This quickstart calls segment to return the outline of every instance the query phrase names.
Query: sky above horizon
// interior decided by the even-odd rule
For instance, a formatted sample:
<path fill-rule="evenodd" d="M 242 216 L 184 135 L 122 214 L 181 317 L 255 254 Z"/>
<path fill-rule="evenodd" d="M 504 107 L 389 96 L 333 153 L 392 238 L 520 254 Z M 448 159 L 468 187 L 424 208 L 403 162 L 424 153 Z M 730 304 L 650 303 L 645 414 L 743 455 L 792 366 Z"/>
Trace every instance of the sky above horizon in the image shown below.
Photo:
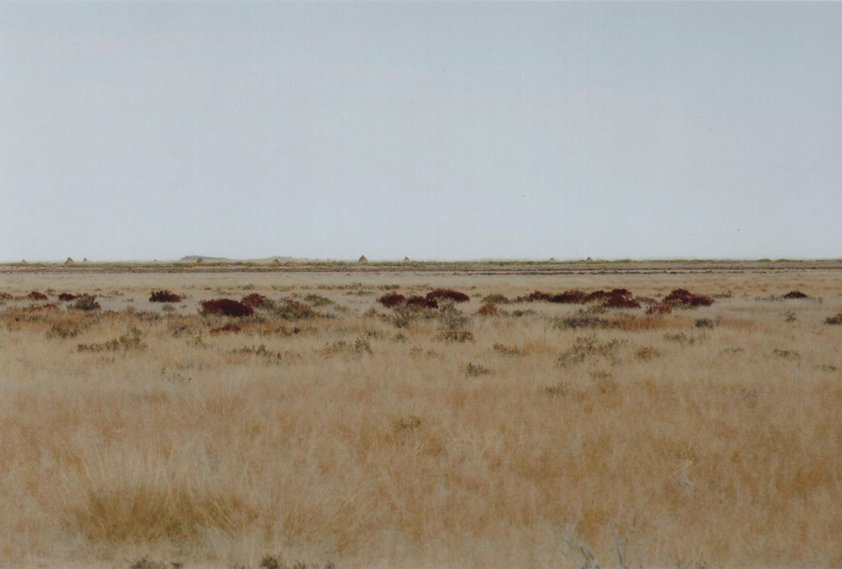
<path fill-rule="evenodd" d="M 67 256 L 97 260 L 173 259 L 192 254 L 236 258 L 284 257 L 368 259 L 585 258 L 841 258 L 842 247 L 842 3 L 593 3 L 1 2 L 0 19 L 0 260 L 62 260 Z"/>

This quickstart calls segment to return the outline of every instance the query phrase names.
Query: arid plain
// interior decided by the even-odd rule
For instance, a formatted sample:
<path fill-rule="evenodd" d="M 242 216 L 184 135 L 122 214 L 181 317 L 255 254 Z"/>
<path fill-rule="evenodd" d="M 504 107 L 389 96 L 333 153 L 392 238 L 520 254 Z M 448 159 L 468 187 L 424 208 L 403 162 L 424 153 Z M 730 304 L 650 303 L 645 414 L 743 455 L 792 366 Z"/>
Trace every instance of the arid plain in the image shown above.
<path fill-rule="evenodd" d="M 0 273 L 0 567 L 248 568 L 407 567 L 675 567 L 842 567 L 842 263 L 677 263 L 605 264 L 407 264 L 252 266 L 89 266 L 5 265 Z M 249 316 L 224 316 L 212 299 L 246 300 Z M 151 302 L 152 293 L 166 291 L 174 302 Z"/>

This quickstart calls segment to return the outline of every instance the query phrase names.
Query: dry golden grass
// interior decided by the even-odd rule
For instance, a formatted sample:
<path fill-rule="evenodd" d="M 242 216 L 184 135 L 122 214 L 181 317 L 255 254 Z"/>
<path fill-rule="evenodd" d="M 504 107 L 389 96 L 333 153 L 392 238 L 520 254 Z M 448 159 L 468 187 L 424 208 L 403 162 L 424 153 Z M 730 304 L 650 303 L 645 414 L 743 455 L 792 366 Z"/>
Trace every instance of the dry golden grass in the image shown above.
<path fill-rule="evenodd" d="M 583 567 L 590 553 L 602 567 L 842 567 L 842 328 L 824 322 L 842 310 L 842 281 L 837 270 L 771 272 L 531 275 L 416 272 L 236 273 L 0 272 L 0 291 L 11 294 L 0 306 L 0 567 L 171 567 L 256 567 L 300 561 L 310 567 Z M 476 314 L 489 294 L 515 298 L 537 289 L 554 291 L 622 287 L 644 297 L 661 298 L 678 286 L 716 297 L 714 306 L 649 317 L 641 309 L 579 312 L 583 307 L 542 303 L 500 303 L 497 315 Z M 240 320 L 198 315 L 200 300 L 253 293 L 310 303 L 319 316 L 295 320 L 283 309 Z M 471 295 L 471 302 L 405 322 L 375 301 L 389 289 L 419 295 L 436 287 L 453 287 Z M 55 299 L 62 292 L 97 294 L 102 311 L 69 310 Z M 187 297 L 169 309 L 147 301 L 150 291 L 167 288 Z M 30 308 L 30 290 L 46 291 L 59 309 Z M 584 317 L 609 324 L 572 327 L 565 321 Z M 810 299 L 782 300 L 780 296 L 797 287 Z M 218 330 L 233 322 L 241 331 Z"/>

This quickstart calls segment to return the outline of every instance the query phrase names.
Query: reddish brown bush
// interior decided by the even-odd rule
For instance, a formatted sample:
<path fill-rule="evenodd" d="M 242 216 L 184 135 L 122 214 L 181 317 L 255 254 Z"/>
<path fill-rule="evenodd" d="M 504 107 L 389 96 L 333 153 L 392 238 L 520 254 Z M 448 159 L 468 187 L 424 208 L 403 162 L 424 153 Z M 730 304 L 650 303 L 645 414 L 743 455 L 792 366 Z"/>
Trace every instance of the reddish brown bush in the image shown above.
<path fill-rule="evenodd" d="M 554 303 L 571 304 L 579 304 L 584 302 L 587 295 L 584 292 L 576 290 L 571 290 L 551 296 L 549 300 Z"/>
<path fill-rule="evenodd" d="M 6 292 L 2 291 L 0 291 L 0 300 L 8 300 L 12 298 L 12 295 Z"/>
<path fill-rule="evenodd" d="M 406 305 L 415 308 L 425 308 L 434 309 L 438 308 L 438 302 L 434 299 L 430 299 L 425 297 L 417 296 L 412 296 L 406 300 Z"/>
<path fill-rule="evenodd" d="M 27 297 L 31 300 L 37 300 L 39 301 L 48 299 L 47 295 L 37 291 L 31 291 L 28 295 Z"/>
<path fill-rule="evenodd" d="M 70 293 L 61 293 L 58 297 L 60 301 L 69 302 L 67 301 L 72 301 L 78 298 L 78 296 Z"/>
<path fill-rule="evenodd" d="M 672 308 L 670 305 L 662 303 L 653 303 L 646 309 L 646 314 L 650 315 L 665 314 L 672 314 Z"/>
<path fill-rule="evenodd" d="M 490 302 L 482 305 L 476 313 L 483 316 L 489 316 L 498 315 L 500 311 L 498 307 L 495 303 Z"/>
<path fill-rule="evenodd" d="M 397 306 L 404 304 L 407 300 L 405 296 L 401 294 L 395 293 L 389 293 L 380 297 L 377 301 L 385 307 L 389 308 Z"/>
<path fill-rule="evenodd" d="M 222 333 L 238 333 L 242 330 L 241 326 L 236 324 L 230 323 L 223 326 L 211 329 L 210 333 L 215 335 Z"/>
<path fill-rule="evenodd" d="M 598 290 L 587 294 L 584 299 L 585 303 L 599 302 L 603 301 L 609 297 L 610 293 L 602 290 Z"/>
<path fill-rule="evenodd" d="M 787 293 L 783 296 L 783 298 L 788 299 L 799 299 L 808 298 L 808 295 L 798 290 L 794 290 Z"/>
<path fill-rule="evenodd" d="M 641 306 L 639 302 L 632 297 L 632 293 L 626 289 L 614 289 L 608 293 L 608 295 L 602 305 L 605 308 L 640 308 Z"/>
<path fill-rule="evenodd" d="M 267 306 L 268 302 L 267 297 L 257 293 L 252 293 L 242 298 L 241 302 L 246 305 L 253 308 L 259 308 Z"/>
<path fill-rule="evenodd" d="M 426 299 L 436 301 L 443 299 L 451 300 L 458 303 L 466 302 L 470 300 L 468 295 L 458 291 L 450 289 L 436 289 L 426 294 Z"/>
<path fill-rule="evenodd" d="M 529 302 L 543 302 L 550 301 L 552 295 L 548 293 L 541 291 L 536 290 L 525 297 L 524 301 L 525 300 Z"/>
<path fill-rule="evenodd" d="M 176 294 L 171 291 L 167 290 L 159 290 L 151 293 L 149 300 L 151 302 L 170 303 L 174 303 L 182 301 L 182 296 Z"/>
<path fill-rule="evenodd" d="M 251 316 L 254 312 L 253 308 L 247 305 L 232 299 L 223 298 L 221 299 L 214 299 L 201 302 L 201 313 L 207 315 L 213 314 L 226 316 L 239 317 Z"/>
<path fill-rule="evenodd" d="M 672 306 L 690 307 L 709 306 L 713 304 L 713 299 L 709 297 L 692 293 L 685 289 L 675 289 L 665 298 L 663 302 Z"/>
<path fill-rule="evenodd" d="M 640 308 L 641 306 L 639 302 L 632 298 L 621 296 L 611 296 L 601 305 L 605 308 Z"/>

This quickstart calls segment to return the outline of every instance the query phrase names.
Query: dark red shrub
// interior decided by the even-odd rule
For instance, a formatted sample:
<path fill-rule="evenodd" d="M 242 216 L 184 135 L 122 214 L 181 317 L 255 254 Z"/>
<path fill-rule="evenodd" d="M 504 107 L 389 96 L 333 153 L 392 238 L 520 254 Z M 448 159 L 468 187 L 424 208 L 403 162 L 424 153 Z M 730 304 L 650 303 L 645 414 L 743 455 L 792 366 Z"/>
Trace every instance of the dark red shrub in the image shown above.
<path fill-rule="evenodd" d="M 675 289 L 664 299 L 664 303 L 674 306 L 692 307 L 705 306 L 709 306 L 713 304 L 713 300 L 709 297 L 692 293 L 685 289 Z"/>
<path fill-rule="evenodd" d="M 211 329 L 210 333 L 215 335 L 222 333 L 238 333 L 243 329 L 239 325 L 230 323 L 223 326 Z"/>
<path fill-rule="evenodd" d="M 8 300 L 12 298 L 12 295 L 4 291 L 0 291 L 0 300 Z"/>
<path fill-rule="evenodd" d="M 529 302 L 543 302 L 550 301 L 552 295 L 548 293 L 541 291 L 536 290 L 528 295 L 525 300 Z"/>
<path fill-rule="evenodd" d="M 612 295 L 601 305 L 605 308 L 640 308 L 641 306 L 639 302 L 634 299 L 627 296 L 619 295 Z"/>
<path fill-rule="evenodd" d="M 152 293 L 149 299 L 150 302 L 170 303 L 174 303 L 182 301 L 182 296 L 174 293 L 168 290 L 159 290 Z"/>
<path fill-rule="evenodd" d="M 389 293 L 380 297 L 377 301 L 385 307 L 389 308 L 403 304 L 407 301 L 406 297 L 404 295 L 396 293 Z"/>
<path fill-rule="evenodd" d="M 785 294 L 783 298 L 788 299 L 799 299 L 808 298 L 808 295 L 798 290 L 794 290 Z"/>
<path fill-rule="evenodd" d="M 584 302 L 587 295 L 584 292 L 576 290 L 572 290 L 551 296 L 549 300 L 554 303 L 571 304 L 579 304 Z"/>
<path fill-rule="evenodd" d="M 450 289 L 435 289 L 426 295 L 426 299 L 437 301 L 443 299 L 451 300 L 458 303 L 466 302 L 470 300 L 469 296 L 461 292 Z"/>
<path fill-rule="evenodd" d="M 406 305 L 415 308 L 427 308 L 434 309 L 438 308 L 438 303 L 435 299 L 431 299 L 419 296 L 412 296 L 406 300 Z"/>
<path fill-rule="evenodd" d="M 58 297 L 60 301 L 66 301 L 64 302 L 76 300 L 75 299 L 79 297 L 78 296 L 73 294 L 67 293 L 61 293 Z"/>
<path fill-rule="evenodd" d="M 607 293 L 603 302 L 602 307 L 607 308 L 640 308 L 640 303 L 633 298 L 632 294 L 629 290 L 621 288 L 614 289 Z"/>
<path fill-rule="evenodd" d="M 584 303 L 599 302 L 603 301 L 611 295 L 607 292 L 602 290 L 598 290 L 587 294 L 584 299 Z"/>
<path fill-rule="evenodd" d="M 47 295 L 37 291 L 32 291 L 28 294 L 28 298 L 31 300 L 46 300 L 48 299 Z"/>
<path fill-rule="evenodd" d="M 237 317 L 251 316 L 254 312 L 253 308 L 235 300 L 225 298 L 201 301 L 201 314 L 212 314 Z"/>
<path fill-rule="evenodd" d="M 265 307 L 268 303 L 267 297 L 257 293 L 252 293 L 242 298 L 242 303 L 250 307 L 255 308 Z"/>

